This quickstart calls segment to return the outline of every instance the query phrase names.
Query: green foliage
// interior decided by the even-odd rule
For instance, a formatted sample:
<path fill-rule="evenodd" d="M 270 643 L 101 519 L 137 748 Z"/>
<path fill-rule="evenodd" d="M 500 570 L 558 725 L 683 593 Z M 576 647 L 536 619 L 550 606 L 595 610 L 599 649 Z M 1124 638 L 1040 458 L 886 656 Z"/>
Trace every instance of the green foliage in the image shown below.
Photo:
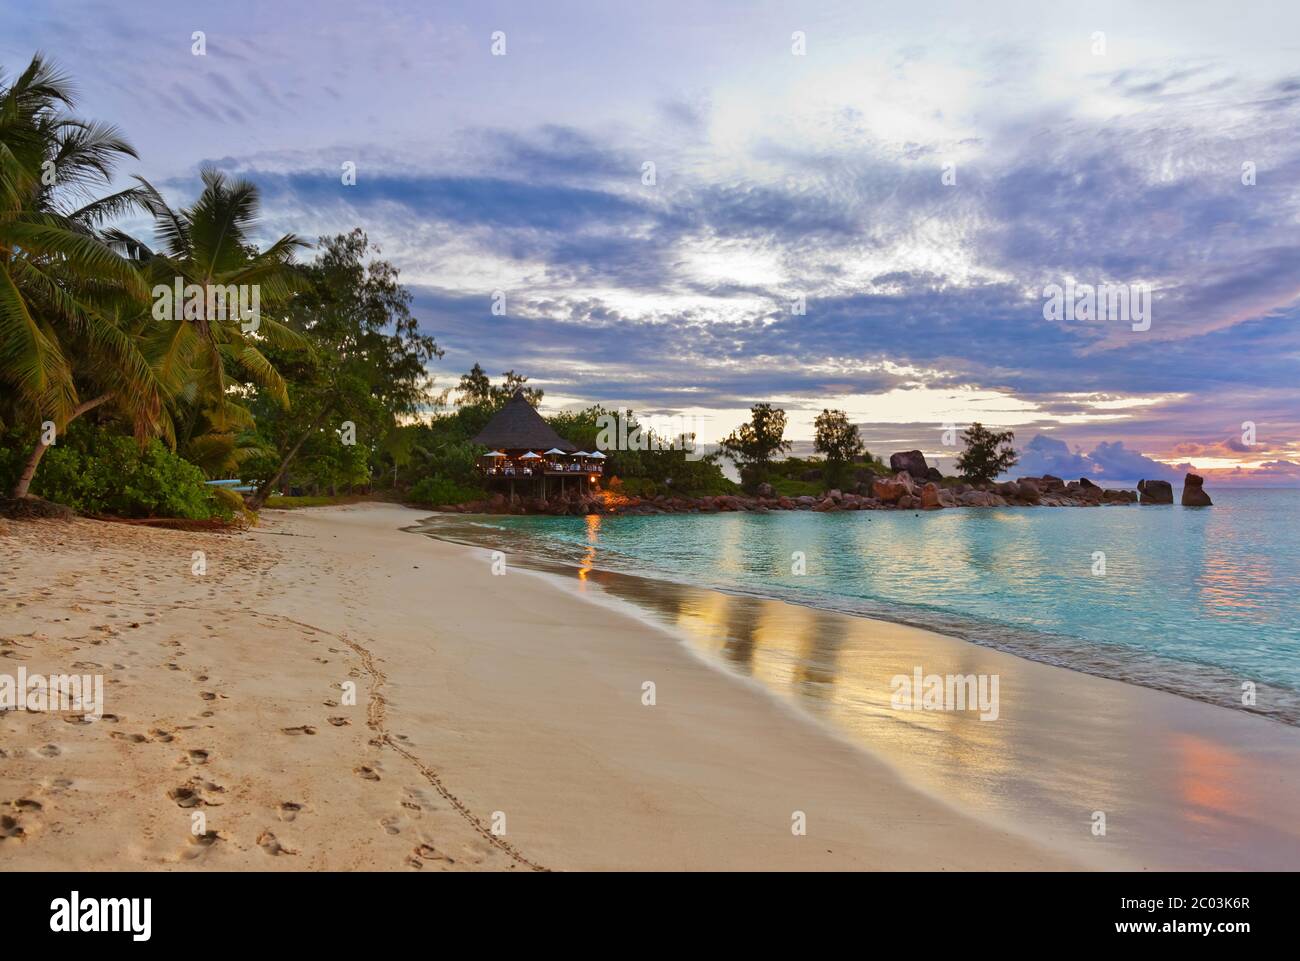
<path fill-rule="evenodd" d="M 398 282 L 397 268 L 376 256 L 379 252 L 361 230 L 320 239 L 317 257 L 300 271 L 305 287 L 291 303 L 288 326 L 301 333 L 307 349 L 293 345 L 268 345 L 267 354 L 284 376 L 290 405 L 283 407 L 272 392 L 259 391 L 252 405 L 262 446 L 274 452 L 272 456 L 249 460 L 242 473 L 259 487 L 253 504 L 280 484 L 332 489 L 368 484 L 373 472 L 385 473 L 408 463 L 416 438 L 406 435 L 396 448 L 391 442 L 399 416 L 415 414 L 429 397 L 426 363 L 442 354 L 433 338 L 420 333 L 418 320 L 410 313 L 411 293 Z M 342 424 L 353 424 L 356 446 L 341 444 Z"/>
<path fill-rule="evenodd" d="M 828 485 L 825 481 L 807 481 L 783 477 L 772 477 L 770 482 L 777 496 L 794 497 L 809 495 L 820 495 L 827 489 Z"/>
<path fill-rule="evenodd" d="M 0 421 L 32 427 L 49 419 L 61 429 L 91 409 L 106 405 L 131 420 L 141 437 L 165 432 L 161 389 L 149 359 L 143 353 L 135 322 L 148 305 L 148 286 L 133 264 L 110 247 L 101 228 L 106 219 L 144 206 L 143 190 L 131 187 L 94 199 L 95 192 L 112 184 L 117 162 L 137 155 L 114 126 L 70 116 L 74 100 L 70 79 L 37 53 L 26 68 L 11 78 L 0 73 Z M 20 470 L 14 480 L 13 495 L 21 497 L 28 491 Z"/>
<path fill-rule="evenodd" d="M 826 457 L 825 471 L 827 483 L 834 486 L 842 484 L 847 474 L 848 466 L 856 456 L 862 455 L 865 451 L 857 426 L 851 423 L 845 411 L 824 409 L 815 421 L 814 449 Z"/>
<path fill-rule="evenodd" d="M 651 498 L 666 492 L 662 490 L 657 482 L 648 478 L 640 477 L 629 477 L 625 479 L 615 476 L 608 479 L 606 486 L 612 493 L 621 494 L 632 497 Z"/>
<path fill-rule="evenodd" d="M 535 407 L 539 405 L 544 395 L 544 389 L 524 386 L 528 378 L 511 370 L 502 374 L 503 382 L 498 385 L 494 385 L 479 363 L 475 363 L 470 371 L 461 377 L 456 390 L 459 395 L 457 404 L 468 407 L 483 407 L 494 412 L 504 406 L 519 388 L 523 388 L 525 398 Z"/>
<path fill-rule="evenodd" d="M 991 481 L 1018 462 L 1018 456 L 1011 446 L 1014 436 L 1013 431 L 991 431 L 976 421 L 962 434 L 965 450 L 956 460 L 956 466 L 966 480 L 972 483 L 982 483 Z"/>
<path fill-rule="evenodd" d="M 446 504 L 459 504 L 481 499 L 485 495 L 481 489 L 464 486 L 442 477 L 426 477 L 414 486 L 407 495 L 411 502 L 424 505 L 439 506 Z"/>
<path fill-rule="evenodd" d="M 134 517 L 161 517 L 191 519 L 232 518 L 234 509 L 205 484 L 201 469 L 177 456 L 154 438 L 142 449 L 135 439 L 78 421 L 46 453 L 31 489 L 34 495 L 68 506 L 81 513 Z M 21 468 L 25 446 L 6 438 L 0 458 L 0 476 L 7 486 L 13 482 Z"/>
<path fill-rule="evenodd" d="M 726 478 L 718 464 L 719 454 L 697 455 L 692 449 L 695 437 L 661 437 L 641 425 L 631 410 L 619 412 L 596 405 L 577 412 L 563 412 L 548 419 L 548 423 L 563 437 L 585 450 L 600 450 L 606 454 L 605 477 L 619 477 L 625 492 L 639 496 L 671 495 L 702 496 L 736 492 L 737 486 Z M 640 493 L 653 489 L 655 494 Z"/>
<path fill-rule="evenodd" d="M 891 473 L 886 466 L 864 450 L 857 456 L 861 458 L 841 465 L 838 475 L 829 461 L 815 457 L 808 458 L 790 457 L 771 463 L 768 479 L 777 493 L 784 496 L 816 495 L 832 488 L 849 489 L 860 481 L 868 482 L 876 476 L 887 476 Z M 814 472 L 820 475 L 813 479 L 805 479 L 805 475 Z"/>
<path fill-rule="evenodd" d="M 774 407 L 769 403 L 759 403 L 751 406 L 751 420 L 734 431 L 722 441 L 721 447 L 724 455 L 730 458 L 737 466 L 740 472 L 743 486 L 749 491 L 768 479 L 774 455 L 790 450 L 791 444 L 783 438 L 786 421 L 785 411 Z"/>

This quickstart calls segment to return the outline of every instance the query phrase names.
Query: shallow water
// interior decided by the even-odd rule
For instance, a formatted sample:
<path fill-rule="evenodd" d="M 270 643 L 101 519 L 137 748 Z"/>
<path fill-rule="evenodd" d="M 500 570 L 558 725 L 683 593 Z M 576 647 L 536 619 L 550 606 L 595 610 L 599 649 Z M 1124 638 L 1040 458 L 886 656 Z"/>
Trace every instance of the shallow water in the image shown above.
<path fill-rule="evenodd" d="M 433 523 L 458 539 L 596 570 L 610 570 L 771 597 L 814 607 L 916 624 L 1026 657 L 1300 723 L 1300 490 L 1219 490 L 1212 509 L 1188 509 L 1177 506 L 969 509 L 931 512 L 745 513 L 635 517 L 438 517 Z M 1255 685 L 1256 704 L 1242 704 L 1246 683 Z"/>

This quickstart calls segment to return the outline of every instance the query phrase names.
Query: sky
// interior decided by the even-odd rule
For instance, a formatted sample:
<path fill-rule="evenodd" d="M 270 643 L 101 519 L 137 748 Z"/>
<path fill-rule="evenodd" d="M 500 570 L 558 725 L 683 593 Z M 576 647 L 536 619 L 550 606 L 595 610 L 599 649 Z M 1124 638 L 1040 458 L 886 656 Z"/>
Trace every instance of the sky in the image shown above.
<path fill-rule="evenodd" d="M 492 375 L 512 368 L 546 390 L 545 411 L 602 403 L 715 440 L 747 418 L 749 404 L 768 400 L 786 409 L 796 452 L 806 452 L 822 408 L 845 409 L 874 454 L 918 447 L 947 470 L 957 449 L 943 442 L 973 421 L 1014 430 L 1022 461 L 1012 472 L 1126 481 L 1201 473 L 1213 484 L 1300 486 L 1300 3 L 983 3 L 453 2 L 102 3 L 0 0 L 0 66 L 11 76 L 40 49 L 75 79 L 78 115 L 117 124 L 141 155 L 121 172 L 145 176 L 178 205 L 195 197 L 204 163 L 253 180 L 262 189 L 264 242 L 291 231 L 312 239 L 361 226 L 413 292 L 415 313 L 446 353 L 429 371 L 444 388 L 477 361 Z M 1068 285 L 1117 285 L 1150 292 L 1149 326 L 1113 316 L 1047 314 L 1045 290 Z"/>

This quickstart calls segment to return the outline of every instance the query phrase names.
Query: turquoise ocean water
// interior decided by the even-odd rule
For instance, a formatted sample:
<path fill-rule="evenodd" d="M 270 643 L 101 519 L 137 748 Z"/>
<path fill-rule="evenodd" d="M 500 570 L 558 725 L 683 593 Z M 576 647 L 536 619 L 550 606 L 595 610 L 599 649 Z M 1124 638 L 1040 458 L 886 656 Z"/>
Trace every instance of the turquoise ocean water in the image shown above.
<path fill-rule="evenodd" d="M 1213 508 L 1192 509 L 1176 506 L 974 509 L 929 512 L 755 513 L 586 518 L 510 517 L 455 518 L 456 538 L 567 563 L 747 593 L 922 626 L 1043 661 L 1239 708 L 1242 682 L 1259 685 L 1257 712 L 1300 724 L 1300 490 L 1218 490 Z M 805 574 L 792 572 L 802 554 Z"/>

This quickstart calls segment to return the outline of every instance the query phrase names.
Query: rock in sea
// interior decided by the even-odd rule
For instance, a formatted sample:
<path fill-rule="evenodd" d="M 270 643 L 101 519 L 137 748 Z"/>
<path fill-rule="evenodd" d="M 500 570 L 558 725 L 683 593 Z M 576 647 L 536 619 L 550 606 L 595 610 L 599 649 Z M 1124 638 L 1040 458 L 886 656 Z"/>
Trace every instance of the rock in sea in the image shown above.
<path fill-rule="evenodd" d="M 1172 486 L 1168 481 L 1158 480 L 1142 480 L 1138 483 L 1137 488 L 1141 496 L 1140 504 L 1173 504 Z"/>
<path fill-rule="evenodd" d="M 1212 501 L 1203 488 L 1204 479 L 1199 475 L 1188 473 L 1185 479 L 1181 500 L 1182 506 L 1212 506 Z"/>

